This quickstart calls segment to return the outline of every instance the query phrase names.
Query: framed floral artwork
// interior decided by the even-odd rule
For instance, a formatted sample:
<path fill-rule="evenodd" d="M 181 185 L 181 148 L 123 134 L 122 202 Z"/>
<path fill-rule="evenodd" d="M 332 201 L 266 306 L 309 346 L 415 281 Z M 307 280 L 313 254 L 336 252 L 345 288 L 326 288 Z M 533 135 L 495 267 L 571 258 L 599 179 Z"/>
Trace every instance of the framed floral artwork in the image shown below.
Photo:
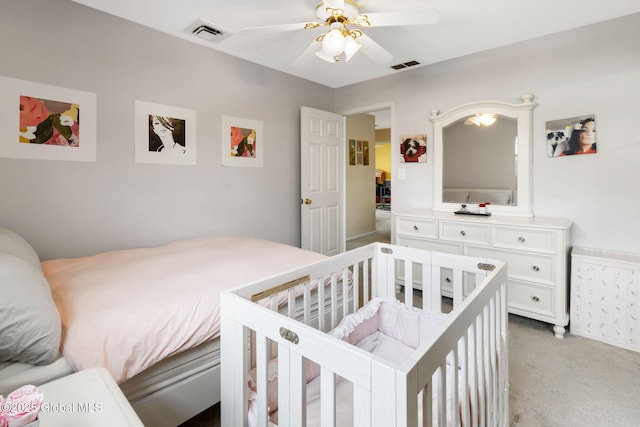
<path fill-rule="evenodd" d="M 0 156 L 9 158 L 82 161 L 96 162 L 96 95 L 93 93 L 5 77 L 0 77 L 0 150 Z"/>
<path fill-rule="evenodd" d="M 262 122 L 248 119 L 226 116 L 222 116 L 221 152 L 222 162 L 222 166 L 257 167 L 263 167 L 263 162 L 265 142 Z"/>
<path fill-rule="evenodd" d="M 140 101 L 135 101 L 135 159 L 136 163 L 196 165 L 196 111 L 177 107 Z"/>

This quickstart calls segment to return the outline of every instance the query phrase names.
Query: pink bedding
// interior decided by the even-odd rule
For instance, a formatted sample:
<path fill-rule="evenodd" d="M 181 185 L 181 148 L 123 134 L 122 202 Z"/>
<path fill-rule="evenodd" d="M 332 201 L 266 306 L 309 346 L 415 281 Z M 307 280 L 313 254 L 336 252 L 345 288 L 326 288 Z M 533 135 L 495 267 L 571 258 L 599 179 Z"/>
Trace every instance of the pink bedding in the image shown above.
<path fill-rule="evenodd" d="M 179 241 L 158 247 L 114 251 L 88 257 L 45 261 L 41 265 L 52 289 L 53 296 L 61 315 L 63 328 L 61 350 L 76 371 L 91 367 L 103 367 L 109 370 L 118 383 L 122 382 L 167 357 L 217 337 L 220 331 L 219 292 L 224 289 L 231 288 L 319 260 L 325 256 L 288 245 L 244 237 L 217 236 Z"/>

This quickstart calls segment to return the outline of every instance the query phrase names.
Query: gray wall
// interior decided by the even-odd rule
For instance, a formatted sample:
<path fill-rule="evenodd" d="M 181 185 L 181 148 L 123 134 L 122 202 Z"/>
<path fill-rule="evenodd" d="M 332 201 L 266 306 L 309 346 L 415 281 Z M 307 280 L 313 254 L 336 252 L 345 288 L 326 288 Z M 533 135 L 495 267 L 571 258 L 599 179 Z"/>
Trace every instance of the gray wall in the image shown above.
<path fill-rule="evenodd" d="M 345 156 L 347 160 L 346 171 L 346 186 L 345 191 L 346 197 L 345 234 L 347 239 L 359 237 L 376 231 L 375 173 L 375 119 L 373 115 L 367 114 L 359 114 L 346 117 L 346 139 L 367 141 L 369 149 L 369 165 L 357 164 L 353 166 L 349 165 L 349 146 L 345 144 Z"/>
<path fill-rule="evenodd" d="M 538 104 L 533 113 L 533 206 L 536 216 L 564 217 L 574 221 L 572 236 L 574 245 L 601 249 L 640 252 L 640 175 L 637 168 L 640 155 L 640 133 L 636 131 L 640 109 L 638 102 L 640 98 L 640 13 L 630 16 L 425 67 L 400 72 L 396 75 L 342 88 L 336 92 L 336 111 L 347 111 L 357 107 L 395 101 L 394 136 L 409 133 L 426 133 L 428 137 L 428 159 L 426 163 L 413 165 L 399 164 L 399 153 L 391 152 L 394 181 L 393 211 L 432 207 L 433 187 L 433 127 L 429 118 L 432 110 L 446 111 L 454 106 L 472 101 L 491 100 L 518 102 L 520 95 L 526 92 L 535 93 Z M 546 121 L 593 114 L 597 123 L 598 154 L 553 158 L 548 158 L 546 146 Z M 406 169 L 406 180 L 398 180 L 398 168 Z"/>
<path fill-rule="evenodd" d="M 0 158 L 0 227 L 13 229 L 32 242 L 42 259 L 87 255 L 111 249 L 159 244 L 175 239 L 208 234 L 234 234 L 254 236 L 299 245 L 299 110 L 302 105 L 328 110 L 333 110 L 333 90 L 265 68 L 65 0 L 3 0 L 0 9 L 0 75 L 20 79 L 97 93 L 97 159 L 95 163 Z M 134 163 L 134 104 L 138 100 L 197 110 L 197 166 L 138 164 Z M 220 141 L 222 114 L 263 121 L 265 140 L 264 168 L 233 168 L 221 166 Z"/>

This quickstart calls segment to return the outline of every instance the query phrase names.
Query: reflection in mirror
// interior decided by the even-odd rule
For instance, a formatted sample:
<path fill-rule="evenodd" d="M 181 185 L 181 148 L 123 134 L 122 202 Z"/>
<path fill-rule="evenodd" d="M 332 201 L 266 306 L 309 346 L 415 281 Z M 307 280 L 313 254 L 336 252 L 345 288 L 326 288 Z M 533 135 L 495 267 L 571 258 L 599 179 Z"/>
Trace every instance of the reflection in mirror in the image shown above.
<path fill-rule="evenodd" d="M 473 203 L 489 202 L 493 205 L 516 205 L 517 185 L 516 167 L 517 163 L 517 123 L 514 118 L 492 115 L 474 115 L 467 118 L 462 118 L 443 128 L 443 139 L 445 143 L 442 150 L 443 162 L 442 180 L 443 190 L 443 202 L 452 203 L 468 202 Z M 492 190 L 485 193 L 476 189 Z"/>
<path fill-rule="evenodd" d="M 452 212 L 460 209 L 462 204 L 468 204 L 471 209 L 481 203 L 489 202 L 493 213 L 501 215 L 533 216 L 531 196 L 531 159 L 532 111 L 535 106 L 533 94 L 523 94 L 521 103 L 517 104 L 499 101 L 483 101 L 464 104 L 442 113 L 434 109 L 431 118 L 434 124 L 434 188 L 433 210 Z"/>

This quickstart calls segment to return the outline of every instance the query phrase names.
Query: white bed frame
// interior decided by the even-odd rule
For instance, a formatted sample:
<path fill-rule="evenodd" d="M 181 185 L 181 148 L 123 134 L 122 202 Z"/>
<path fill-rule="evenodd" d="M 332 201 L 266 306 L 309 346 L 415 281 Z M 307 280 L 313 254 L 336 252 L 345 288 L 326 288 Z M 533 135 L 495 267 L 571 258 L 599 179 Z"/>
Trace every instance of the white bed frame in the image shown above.
<path fill-rule="evenodd" d="M 448 254 L 375 243 L 222 294 L 221 364 L 221 426 L 247 426 L 248 371 L 256 365 L 258 421 L 260 426 L 268 427 L 267 390 L 267 362 L 278 352 L 278 408 L 279 426 L 306 426 L 305 358 L 321 365 L 321 426 L 336 426 L 335 378 L 339 376 L 353 384 L 353 414 L 355 426 L 417 426 L 419 417 L 427 421 L 423 425 L 478 426 L 508 426 L 508 375 L 506 294 L 507 273 L 505 264 L 499 261 Z M 453 310 L 419 349 L 420 357 L 396 368 L 384 360 L 327 334 L 344 316 L 355 311 L 375 296 L 396 297 L 398 269 L 402 269 L 404 276 L 404 304 L 414 306 L 414 271 L 421 271 L 421 282 L 436 285 L 423 287 L 422 299 L 425 309 L 440 312 L 443 306 L 440 287 L 440 268 L 452 269 L 454 280 Z M 254 302 L 282 292 L 288 293 L 289 308 L 295 306 L 295 295 L 305 295 L 305 312 L 300 314 L 293 308 L 285 316 L 280 308 Z M 311 301 L 310 283 L 329 278 L 332 298 L 325 307 L 318 307 L 318 299 Z M 350 284 L 341 279 L 348 269 L 353 278 L 353 294 L 344 305 L 336 289 L 347 290 Z M 463 296 L 463 283 L 472 280 L 478 285 L 467 297 Z M 313 307 L 325 316 L 312 315 Z M 421 270 L 411 264 L 421 264 Z"/>

